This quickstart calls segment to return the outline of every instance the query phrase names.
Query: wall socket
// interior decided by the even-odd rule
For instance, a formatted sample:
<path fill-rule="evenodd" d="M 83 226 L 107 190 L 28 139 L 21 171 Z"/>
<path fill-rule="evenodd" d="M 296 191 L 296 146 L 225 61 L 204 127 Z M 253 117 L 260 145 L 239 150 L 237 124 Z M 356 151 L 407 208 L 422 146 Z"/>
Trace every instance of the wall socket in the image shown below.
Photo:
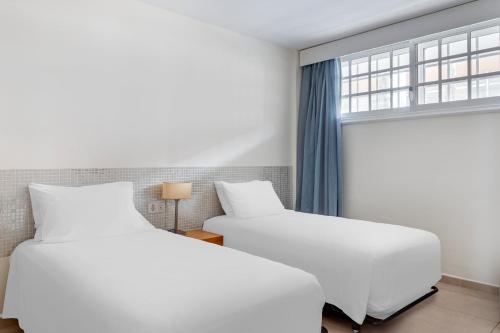
<path fill-rule="evenodd" d="M 156 214 L 165 213 L 165 209 L 166 209 L 164 201 L 153 201 L 148 204 L 148 213 L 152 214 Z"/>

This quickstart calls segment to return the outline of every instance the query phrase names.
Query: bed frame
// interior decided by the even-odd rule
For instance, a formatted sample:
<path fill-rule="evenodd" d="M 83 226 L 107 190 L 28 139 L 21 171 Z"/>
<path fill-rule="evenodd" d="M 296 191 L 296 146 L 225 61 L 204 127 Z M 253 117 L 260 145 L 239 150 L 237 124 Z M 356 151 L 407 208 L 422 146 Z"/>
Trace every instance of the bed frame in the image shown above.
<path fill-rule="evenodd" d="M 426 299 L 437 293 L 439 290 L 436 286 L 432 286 L 430 292 L 429 292 L 416 300 L 397 311 L 390 316 L 384 319 L 380 319 L 372 317 L 367 315 L 363 323 L 368 323 L 372 325 L 378 326 L 383 324 L 395 318 Z M 325 310 L 329 309 L 336 313 L 341 315 L 351 321 L 352 325 L 352 333 L 360 333 L 362 325 L 357 323 L 346 315 L 342 310 L 332 304 L 326 303 Z"/>

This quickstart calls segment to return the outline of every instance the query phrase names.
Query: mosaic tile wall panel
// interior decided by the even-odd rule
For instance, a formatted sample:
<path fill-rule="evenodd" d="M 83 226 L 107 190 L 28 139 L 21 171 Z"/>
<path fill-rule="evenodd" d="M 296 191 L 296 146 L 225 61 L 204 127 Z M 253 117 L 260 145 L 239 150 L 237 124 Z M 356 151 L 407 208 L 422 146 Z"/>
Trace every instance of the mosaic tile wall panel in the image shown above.
<path fill-rule="evenodd" d="M 182 229 L 188 230 L 201 228 L 203 221 L 211 217 L 223 214 L 222 210 L 213 185 L 213 181 L 222 180 L 233 182 L 247 181 L 256 179 L 272 181 L 277 192 L 284 205 L 288 208 L 292 207 L 291 172 L 291 167 L 225 167 L 203 168 L 154 168 L 76 169 L 27 170 L 0 170 L 0 257 L 10 255 L 15 246 L 26 239 L 33 238 L 34 232 L 34 225 L 29 194 L 27 186 L 30 182 L 68 186 L 78 186 L 105 183 L 119 181 L 130 181 L 134 183 L 134 198 L 137 209 L 154 225 L 159 228 L 166 229 L 173 228 L 174 220 L 174 202 L 168 200 L 165 213 L 152 214 L 148 212 L 148 204 L 155 201 L 160 201 L 161 183 L 165 181 L 189 181 L 193 183 L 193 194 L 192 199 L 180 202 L 179 224 Z"/>

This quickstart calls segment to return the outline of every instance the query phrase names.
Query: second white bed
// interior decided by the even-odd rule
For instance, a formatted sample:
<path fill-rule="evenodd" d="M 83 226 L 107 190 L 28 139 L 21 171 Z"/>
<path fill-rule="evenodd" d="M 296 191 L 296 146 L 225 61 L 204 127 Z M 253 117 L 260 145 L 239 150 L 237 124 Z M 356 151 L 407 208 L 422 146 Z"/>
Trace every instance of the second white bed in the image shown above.
<path fill-rule="evenodd" d="M 440 243 L 438 238 L 430 232 L 400 226 L 286 211 L 284 213 L 254 218 L 237 218 L 225 216 L 216 217 L 206 221 L 204 225 L 204 230 L 224 235 L 224 245 L 296 267 L 314 274 L 318 279 L 326 295 L 327 302 L 336 306 L 345 312 L 352 319 L 361 325 L 367 314 L 375 318 L 384 319 L 408 304 L 429 292 L 431 287 L 441 279 L 440 256 Z"/>

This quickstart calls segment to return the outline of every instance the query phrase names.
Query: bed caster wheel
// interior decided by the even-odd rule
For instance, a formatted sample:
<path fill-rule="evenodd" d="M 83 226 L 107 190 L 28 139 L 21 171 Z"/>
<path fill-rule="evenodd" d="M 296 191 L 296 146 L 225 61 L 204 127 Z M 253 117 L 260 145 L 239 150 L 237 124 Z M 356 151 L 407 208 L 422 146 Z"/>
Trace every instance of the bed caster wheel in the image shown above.
<path fill-rule="evenodd" d="M 328 333 L 328 331 L 325 327 L 321 327 L 321 333 Z"/>

